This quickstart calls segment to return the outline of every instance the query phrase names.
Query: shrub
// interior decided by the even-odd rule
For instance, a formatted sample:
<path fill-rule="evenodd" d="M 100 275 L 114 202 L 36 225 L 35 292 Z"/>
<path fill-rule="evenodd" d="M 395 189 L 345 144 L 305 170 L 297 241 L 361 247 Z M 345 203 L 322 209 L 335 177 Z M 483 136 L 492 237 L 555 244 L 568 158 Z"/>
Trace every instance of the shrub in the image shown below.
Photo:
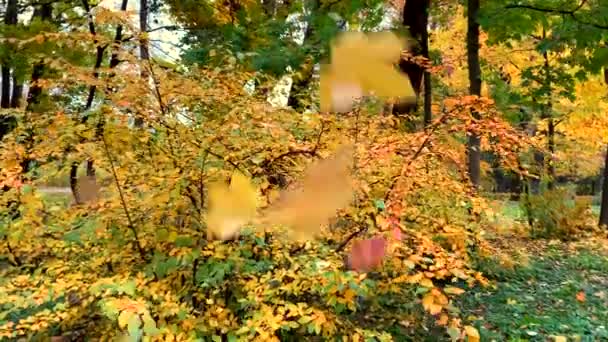
<path fill-rule="evenodd" d="M 582 233 L 592 230 L 593 224 L 593 218 L 591 212 L 591 199 L 576 197 L 571 189 L 559 188 L 544 191 L 540 194 L 532 194 L 522 197 L 520 205 L 524 213 L 524 217 L 528 222 L 531 237 L 536 238 L 557 238 L 565 240 L 578 238 Z"/>

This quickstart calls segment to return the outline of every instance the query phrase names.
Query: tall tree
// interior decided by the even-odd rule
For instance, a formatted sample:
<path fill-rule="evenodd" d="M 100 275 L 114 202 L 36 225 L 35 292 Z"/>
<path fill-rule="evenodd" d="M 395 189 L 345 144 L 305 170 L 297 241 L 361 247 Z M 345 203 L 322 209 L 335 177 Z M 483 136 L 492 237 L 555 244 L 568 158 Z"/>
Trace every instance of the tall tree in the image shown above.
<path fill-rule="evenodd" d="M 38 106 L 40 105 L 41 99 L 43 92 L 43 87 L 38 83 L 44 74 L 45 68 L 45 63 L 42 59 L 34 63 L 32 71 L 31 83 L 27 98 L 27 111 L 35 111 L 39 110 Z M 43 22 L 52 21 L 53 3 L 51 2 L 42 2 L 34 9 L 33 17 Z"/>
<path fill-rule="evenodd" d="M 480 96 L 482 83 L 480 61 L 479 57 L 480 43 L 479 37 L 480 33 L 478 18 L 480 7 L 480 0 L 468 0 L 467 5 L 467 54 L 469 81 L 469 93 L 472 95 Z M 477 188 L 480 183 L 480 163 L 481 159 L 480 142 L 480 136 L 469 132 L 467 145 L 468 167 L 468 171 L 471 182 Z M 473 112 L 475 118 L 479 117 L 478 113 Z"/>
<path fill-rule="evenodd" d="M 12 66 L 10 62 L 10 56 L 6 56 L 6 59 L 1 67 L 1 79 L 2 85 L 0 103 L 0 107 L 3 108 L 15 107 L 19 105 L 18 90 L 14 91 L 11 99 L 11 70 Z M 4 18 L 5 29 L 6 29 L 17 24 L 18 15 L 17 0 L 8 0 L 6 4 L 6 10 Z M 0 119 L 0 141 L 4 135 L 7 134 L 14 125 L 15 121 L 14 117 L 2 116 Z M 19 88 L 16 77 L 13 77 L 14 88 Z"/>
<path fill-rule="evenodd" d="M 579 69 L 573 76 L 562 73 L 560 77 L 552 76 L 552 85 L 562 87 L 558 94 L 567 98 L 572 95 L 570 90 L 574 77 L 582 80 L 586 78 L 588 73 L 599 74 L 606 66 L 607 47 L 603 43 L 608 37 L 608 8 L 603 2 L 582 0 L 566 4 L 560 1 L 546 0 L 532 0 L 524 1 L 501 0 L 492 3 L 494 14 L 502 13 L 498 16 L 485 16 L 488 29 L 495 25 L 496 18 L 500 18 L 503 23 L 501 30 L 502 34 L 498 34 L 494 39 L 518 39 L 532 31 L 536 30 L 540 23 L 550 25 L 550 31 L 554 39 L 541 41 L 539 51 L 566 52 L 558 62 L 550 65 L 553 70 L 557 67 Z M 608 188 L 604 182 L 602 198 L 602 205 L 600 219 L 600 225 L 608 221 Z M 517 21 L 519 25 L 512 25 Z M 608 177 L 605 172 L 604 177 Z"/>
<path fill-rule="evenodd" d="M 606 148 L 604 165 L 603 169 L 602 182 L 600 209 L 599 226 L 608 227 L 608 145 L 607 143 Z M 604 68 L 604 83 L 608 86 L 608 68 Z"/>
<path fill-rule="evenodd" d="M 123 24 L 118 24 L 116 28 L 114 39 L 114 46 L 111 55 L 109 65 L 110 69 L 115 68 L 120 62 L 117 49 L 120 47 L 123 37 Z M 70 187 L 76 203 L 80 203 L 79 198 L 79 193 L 77 188 L 78 162 L 74 162 L 71 166 L 69 175 L 70 179 Z M 99 78 L 99 69 L 102 65 L 107 45 L 100 45 L 96 39 L 96 55 L 95 64 L 93 68 L 93 74 L 94 78 Z M 88 0 L 82 0 L 83 5 L 89 20 L 89 31 L 94 37 L 98 34 L 92 17 L 91 8 Z M 86 103 L 84 111 L 91 109 L 96 93 L 97 89 L 95 85 L 90 85 Z M 91 159 L 86 160 L 86 172 L 87 176 L 94 177 L 95 173 L 94 161 Z M 99 120 L 96 124 L 96 136 L 99 137 L 103 132 L 103 121 Z M 124 12 L 127 10 L 128 0 L 121 0 L 120 12 Z M 83 123 L 88 122 L 88 116 L 83 117 Z"/>
<path fill-rule="evenodd" d="M 600 210 L 599 225 L 601 226 L 608 227 L 608 145 L 606 146 L 605 161 L 603 171 L 602 182 L 603 182 L 601 195 Z"/>
<path fill-rule="evenodd" d="M 2 81 L 0 108 L 9 108 L 11 103 L 10 99 L 11 95 L 11 64 L 7 60 L 3 66 L 2 64 L 2 69 L 1 73 Z M 17 0 L 8 0 L 6 4 L 6 10 L 4 18 L 5 29 L 9 29 L 10 26 L 15 26 L 17 23 L 18 15 Z"/>
<path fill-rule="evenodd" d="M 430 0 L 406 0 L 403 9 L 402 25 L 407 28 L 413 42 L 411 52 L 413 56 L 421 56 L 429 59 L 429 47 L 428 42 L 429 38 L 428 29 L 430 4 Z M 425 123 L 430 122 L 431 96 L 431 90 L 430 75 L 426 76 L 427 73 L 424 67 L 412 59 L 405 59 L 400 61 L 399 66 L 402 71 L 408 74 L 410 81 L 418 99 L 422 90 L 423 78 L 425 87 L 425 102 L 424 106 L 425 110 Z M 397 104 L 394 108 L 395 112 L 400 113 L 404 113 L 417 110 L 419 101 L 417 100 L 414 106 L 407 104 Z"/>

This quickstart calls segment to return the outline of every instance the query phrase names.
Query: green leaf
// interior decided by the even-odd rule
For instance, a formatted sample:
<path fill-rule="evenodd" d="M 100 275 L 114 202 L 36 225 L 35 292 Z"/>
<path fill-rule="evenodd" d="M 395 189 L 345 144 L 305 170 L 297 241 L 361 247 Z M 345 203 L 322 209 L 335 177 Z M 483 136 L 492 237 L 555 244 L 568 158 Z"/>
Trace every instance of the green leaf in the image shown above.
<path fill-rule="evenodd" d="M 139 341 L 141 337 L 142 333 L 142 331 L 140 328 L 140 323 L 141 325 L 140 319 L 138 315 L 133 313 L 129 318 L 127 322 L 127 329 L 131 339 L 133 339 L 133 341 Z"/>
<path fill-rule="evenodd" d="M 374 199 L 374 205 L 377 209 L 381 210 L 385 210 L 385 205 L 384 200 L 380 199 L 376 199 L 375 201 Z"/>

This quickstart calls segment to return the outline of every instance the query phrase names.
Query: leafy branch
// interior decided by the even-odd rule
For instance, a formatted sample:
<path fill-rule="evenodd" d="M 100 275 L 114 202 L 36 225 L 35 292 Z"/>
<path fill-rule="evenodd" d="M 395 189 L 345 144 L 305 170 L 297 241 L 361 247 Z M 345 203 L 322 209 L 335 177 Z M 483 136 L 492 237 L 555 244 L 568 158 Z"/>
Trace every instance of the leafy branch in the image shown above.
<path fill-rule="evenodd" d="M 119 195 L 121 203 L 127 219 L 128 228 L 132 231 L 134 238 L 135 244 L 140 255 L 142 259 L 146 260 L 146 254 L 143 248 L 136 228 L 134 222 L 131 217 L 130 212 L 127 205 L 123 191 L 119 181 L 115 166 L 114 161 L 112 157 L 106 140 L 104 135 L 101 135 L 101 139 L 108 159 L 109 161 L 111 170 Z"/>
<path fill-rule="evenodd" d="M 575 9 L 567 10 L 556 8 L 550 8 L 535 6 L 531 4 L 508 4 L 503 8 L 508 9 L 524 9 L 538 12 L 554 14 L 560 14 L 565 16 L 569 16 L 570 18 L 579 24 L 589 26 L 600 29 L 608 29 L 608 25 L 604 24 L 600 24 L 596 22 L 592 22 L 583 20 L 576 15 L 582 8 L 587 2 L 587 0 L 582 0 Z"/>

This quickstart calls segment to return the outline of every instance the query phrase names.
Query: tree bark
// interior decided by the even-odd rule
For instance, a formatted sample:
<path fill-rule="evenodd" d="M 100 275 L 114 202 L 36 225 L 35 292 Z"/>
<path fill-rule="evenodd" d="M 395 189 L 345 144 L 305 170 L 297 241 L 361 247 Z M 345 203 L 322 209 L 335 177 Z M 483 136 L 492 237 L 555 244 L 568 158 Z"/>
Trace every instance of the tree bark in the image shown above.
<path fill-rule="evenodd" d="M 13 75 L 13 84 L 11 100 L 10 107 L 13 108 L 19 108 L 21 105 L 21 101 L 23 93 L 23 84 L 18 80 L 17 75 Z"/>
<path fill-rule="evenodd" d="M 603 171 L 601 194 L 600 214 L 599 223 L 600 227 L 603 226 L 608 226 L 608 143 L 607 146 Z M 608 68 L 604 68 L 604 83 L 608 86 Z"/>
<path fill-rule="evenodd" d="M 2 84 L 0 104 L 0 108 L 9 108 L 10 106 L 11 84 L 10 85 L 11 77 L 11 67 L 7 64 L 1 67 L 1 79 Z"/>
<path fill-rule="evenodd" d="M 404 4 L 402 22 L 403 26 L 407 27 L 412 39 L 414 40 L 415 44 L 411 49 L 413 55 L 418 56 L 429 57 L 428 50 L 428 27 L 430 0 L 406 0 Z M 409 78 L 416 95 L 417 100 L 415 104 L 403 103 L 397 103 L 393 106 L 396 113 L 402 113 L 415 112 L 418 108 L 418 98 L 421 92 L 423 77 L 425 71 L 423 67 L 411 61 L 405 60 L 401 60 L 399 64 L 400 70 L 408 75 Z"/>
<path fill-rule="evenodd" d="M 602 191 L 600 208 L 600 212 L 599 225 L 602 226 L 608 226 L 608 145 L 607 145 L 604 168 L 603 173 L 603 178 Z"/>
<path fill-rule="evenodd" d="M 552 87 L 550 75 L 551 72 L 548 53 L 546 50 L 543 54 L 544 63 L 543 67 L 544 71 L 544 85 L 548 92 L 547 103 L 543 104 L 542 118 L 547 120 L 548 124 L 546 138 L 547 136 L 547 147 L 550 154 L 549 158 L 544 158 L 545 160 L 547 171 L 549 177 L 547 185 L 548 189 L 550 190 L 554 188 L 555 174 L 555 170 L 553 158 L 555 151 L 555 126 L 553 118 L 551 97 L 552 93 Z M 546 39 L 546 32 L 544 28 L 542 34 L 543 39 Z"/>
<path fill-rule="evenodd" d="M 2 85 L 0 103 L 0 108 L 7 108 L 11 107 L 10 81 L 11 79 L 11 65 L 7 60 L 4 65 L 1 66 L 1 79 Z M 16 25 L 17 23 L 18 15 L 17 0 L 8 0 L 6 4 L 6 10 L 4 18 L 4 25 Z M 0 140 L 13 129 L 16 123 L 16 119 L 13 117 L 4 116 L 0 118 Z"/>
<path fill-rule="evenodd" d="M 31 81 L 31 85 L 27 97 L 27 104 L 26 111 L 38 111 L 39 109 L 37 106 L 39 105 L 43 91 L 42 87 L 39 85 L 37 83 L 43 75 L 45 67 L 45 63 L 42 59 L 34 64 L 32 72 Z M 39 17 L 41 21 L 48 21 L 52 19 L 52 3 L 42 3 L 39 8 L 34 9 L 34 16 Z"/>
<path fill-rule="evenodd" d="M 425 71 L 424 74 L 424 116 L 423 120 L 424 122 L 424 126 L 426 127 L 430 125 L 432 120 L 432 89 L 431 74 L 427 71 Z"/>
<path fill-rule="evenodd" d="M 150 60 L 149 43 L 147 36 L 148 27 L 149 11 L 149 5 L 148 0 L 140 0 L 140 8 L 139 17 L 140 33 L 145 36 L 141 37 L 139 42 L 140 58 L 142 62 L 140 66 L 141 70 L 140 74 L 143 82 L 148 82 L 149 78 L 149 73 L 147 67 L 152 67 L 149 60 Z M 134 116 L 134 127 L 139 128 L 143 126 L 144 121 L 142 117 Z"/>
<path fill-rule="evenodd" d="M 480 43 L 479 38 L 480 31 L 477 19 L 480 7 L 480 0 L 468 0 L 467 7 L 468 14 L 467 19 L 467 53 L 469 80 L 470 87 L 469 91 L 471 95 L 480 96 L 482 83 L 479 56 Z M 474 187 L 478 189 L 480 182 L 480 163 L 481 159 L 480 142 L 480 137 L 470 131 L 467 146 L 468 164 L 468 171 L 470 180 Z M 475 119 L 479 119 L 479 114 L 473 111 L 473 115 Z"/>
<path fill-rule="evenodd" d="M 11 98 L 11 87 L 10 83 L 11 77 L 11 66 L 9 61 L 6 61 L 5 65 L 2 65 L 2 70 L 1 72 L 2 84 L 0 106 L 2 108 L 9 108 L 11 103 L 10 96 Z M 18 11 L 17 0 L 8 0 L 6 3 L 6 11 L 4 17 L 4 24 L 8 26 L 16 25 L 18 20 Z"/>

